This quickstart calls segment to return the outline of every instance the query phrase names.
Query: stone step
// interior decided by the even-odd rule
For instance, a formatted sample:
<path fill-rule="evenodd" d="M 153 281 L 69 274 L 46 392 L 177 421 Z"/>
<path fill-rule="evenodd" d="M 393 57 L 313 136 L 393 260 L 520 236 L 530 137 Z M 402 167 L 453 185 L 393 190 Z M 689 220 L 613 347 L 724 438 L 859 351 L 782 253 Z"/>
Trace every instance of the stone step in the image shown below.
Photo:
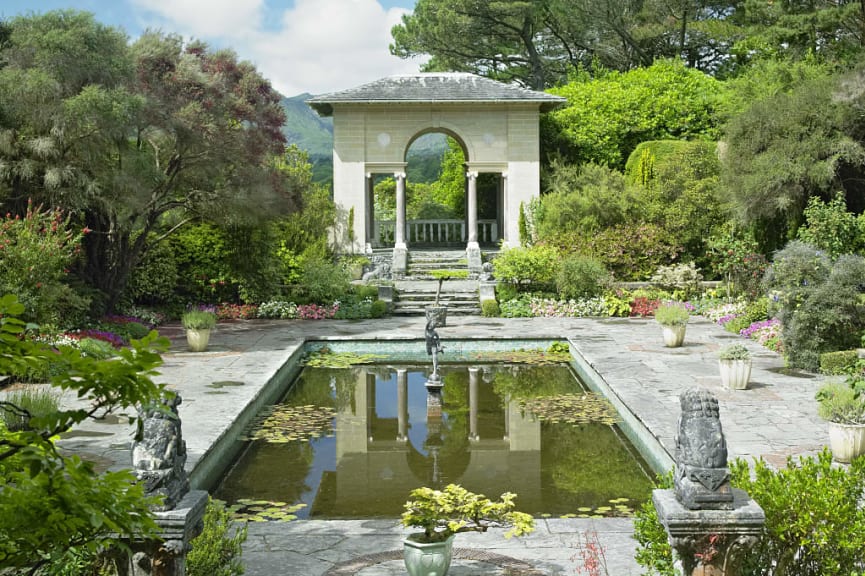
<path fill-rule="evenodd" d="M 424 316 L 426 307 L 424 306 L 395 306 L 391 313 L 392 315 L 413 316 Z M 476 316 L 481 314 L 481 309 L 476 306 L 474 307 L 466 307 L 454 308 L 448 307 L 448 314 L 464 316 L 472 315 Z"/>

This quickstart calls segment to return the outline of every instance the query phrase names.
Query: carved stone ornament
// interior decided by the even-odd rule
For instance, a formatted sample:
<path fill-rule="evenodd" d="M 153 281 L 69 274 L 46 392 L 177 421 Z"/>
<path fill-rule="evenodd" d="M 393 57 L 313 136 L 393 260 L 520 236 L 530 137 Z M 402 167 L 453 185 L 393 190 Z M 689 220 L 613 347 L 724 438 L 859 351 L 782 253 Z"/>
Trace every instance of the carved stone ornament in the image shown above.
<path fill-rule="evenodd" d="M 676 461 L 674 479 L 676 497 L 686 508 L 694 510 L 703 509 L 731 509 L 733 498 L 729 481 L 730 474 L 727 465 L 727 448 L 719 417 L 719 405 L 717 399 L 709 391 L 701 389 L 689 389 L 680 396 L 681 412 L 677 427 L 676 448 Z"/>
<path fill-rule="evenodd" d="M 166 395 L 161 400 L 161 406 L 149 406 L 139 411 L 138 429 L 132 448 L 133 470 L 139 481 L 143 483 L 148 496 L 157 495 L 163 496 L 163 503 L 153 508 L 158 511 L 171 510 L 189 489 L 189 481 L 185 470 L 186 456 L 186 445 L 182 437 L 180 420 L 177 407 L 181 402 L 180 395 Z"/>

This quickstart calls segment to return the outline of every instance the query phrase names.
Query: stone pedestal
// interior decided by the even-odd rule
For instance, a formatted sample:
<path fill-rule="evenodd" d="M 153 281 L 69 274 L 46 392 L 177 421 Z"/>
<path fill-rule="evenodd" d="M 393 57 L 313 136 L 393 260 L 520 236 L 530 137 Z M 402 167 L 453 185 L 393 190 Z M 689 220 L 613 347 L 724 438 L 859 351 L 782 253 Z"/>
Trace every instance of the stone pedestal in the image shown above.
<path fill-rule="evenodd" d="M 172 510 L 155 512 L 155 520 L 160 529 L 158 539 L 131 542 L 131 553 L 128 574 L 132 576 L 183 576 L 186 572 L 186 554 L 190 547 L 191 540 L 200 534 L 203 524 L 203 518 L 208 500 L 208 492 L 196 490 L 187 492 Z"/>
<path fill-rule="evenodd" d="M 397 245 L 394 249 L 392 263 L 391 272 L 394 279 L 403 279 L 407 273 L 408 259 L 408 251 L 406 245 Z"/>
<path fill-rule="evenodd" d="M 467 266 L 471 277 L 478 278 L 482 271 L 483 267 L 481 251 L 477 242 L 469 242 L 466 252 L 467 258 Z"/>
<path fill-rule="evenodd" d="M 732 489 L 733 501 L 729 508 L 724 510 L 693 510 L 687 508 L 677 499 L 674 490 L 653 490 L 653 500 L 659 520 L 665 528 L 674 554 L 675 565 L 682 576 L 735 576 L 739 574 L 738 565 L 742 558 L 742 554 L 757 543 L 765 523 L 765 516 L 761 507 L 742 490 Z"/>

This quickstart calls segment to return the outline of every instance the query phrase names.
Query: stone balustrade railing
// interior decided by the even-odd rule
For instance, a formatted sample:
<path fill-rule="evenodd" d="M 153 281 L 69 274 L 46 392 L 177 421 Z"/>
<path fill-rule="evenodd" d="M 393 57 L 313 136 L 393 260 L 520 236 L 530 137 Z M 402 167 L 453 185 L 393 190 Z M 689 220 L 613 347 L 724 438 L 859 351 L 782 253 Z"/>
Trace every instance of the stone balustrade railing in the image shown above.
<path fill-rule="evenodd" d="M 453 244 L 464 243 L 468 240 L 465 220 L 449 219 L 424 219 L 422 220 L 408 220 L 407 225 L 406 236 L 408 244 Z M 388 220 L 386 221 L 375 221 L 373 229 L 373 240 L 375 246 L 390 246 L 394 244 L 395 238 L 395 221 Z M 495 244 L 499 240 L 497 220 L 478 220 L 478 242 L 485 244 Z"/>

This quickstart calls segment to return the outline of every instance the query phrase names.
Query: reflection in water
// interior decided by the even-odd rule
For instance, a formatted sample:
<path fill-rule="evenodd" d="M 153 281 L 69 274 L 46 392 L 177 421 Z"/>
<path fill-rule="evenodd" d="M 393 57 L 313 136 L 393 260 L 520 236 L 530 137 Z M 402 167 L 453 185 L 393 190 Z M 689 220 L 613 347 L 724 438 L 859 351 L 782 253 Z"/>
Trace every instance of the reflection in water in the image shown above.
<path fill-rule="evenodd" d="M 283 444 L 253 442 L 223 482 L 215 496 L 231 502 L 243 498 L 308 504 L 299 516 L 344 517 L 398 516 L 410 491 L 419 486 L 439 487 L 456 482 L 473 491 L 495 496 L 507 491 L 518 493 L 517 507 L 532 514 L 614 513 L 610 500 L 629 499 L 620 511 L 644 501 L 652 488 L 645 467 L 613 427 L 600 424 L 577 425 L 547 422 L 520 408 L 520 398 L 581 392 L 581 386 L 567 366 L 498 365 L 494 366 L 441 366 L 443 386 L 439 393 L 429 394 L 425 386 L 429 370 L 422 366 L 365 366 L 348 369 L 306 368 L 285 398 L 286 403 L 307 407 L 324 406 L 335 408 L 334 436 Z"/>

